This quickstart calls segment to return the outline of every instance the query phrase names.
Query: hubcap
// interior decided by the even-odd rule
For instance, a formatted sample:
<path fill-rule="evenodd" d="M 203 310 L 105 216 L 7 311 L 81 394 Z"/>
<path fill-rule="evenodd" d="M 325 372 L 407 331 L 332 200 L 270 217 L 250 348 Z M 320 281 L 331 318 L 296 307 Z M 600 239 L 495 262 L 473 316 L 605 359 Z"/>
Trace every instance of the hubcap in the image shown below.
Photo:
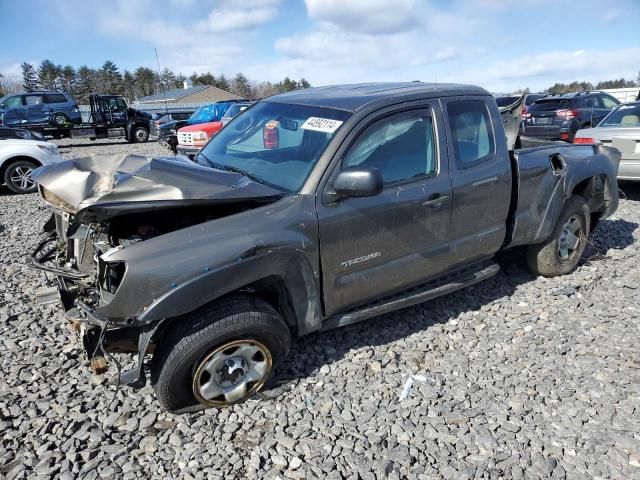
<path fill-rule="evenodd" d="M 18 166 L 11 172 L 10 176 L 10 180 L 13 185 L 18 188 L 22 190 L 28 190 L 34 187 L 35 183 L 31 176 L 33 169 L 32 167 L 22 166 Z"/>
<path fill-rule="evenodd" d="M 579 220 L 576 216 L 571 216 L 565 223 L 562 228 L 558 241 L 558 254 L 561 262 L 565 262 L 571 260 L 579 249 L 582 241 L 583 234 L 581 224 Z"/>
<path fill-rule="evenodd" d="M 142 130 L 137 130 L 136 135 L 137 139 L 139 140 L 143 140 L 145 137 L 145 132 Z"/>
<path fill-rule="evenodd" d="M 271 371 L 272 361 L 269 351 L 263 344 L 254 340 L 237 340 L 222 345 L 207 355 L 197 364 L 193 380 L 193 391 L 198 401 L 206 405 L 214 407 L 224 407 L 243 400 L 254 394 L 263 386 Z"/>

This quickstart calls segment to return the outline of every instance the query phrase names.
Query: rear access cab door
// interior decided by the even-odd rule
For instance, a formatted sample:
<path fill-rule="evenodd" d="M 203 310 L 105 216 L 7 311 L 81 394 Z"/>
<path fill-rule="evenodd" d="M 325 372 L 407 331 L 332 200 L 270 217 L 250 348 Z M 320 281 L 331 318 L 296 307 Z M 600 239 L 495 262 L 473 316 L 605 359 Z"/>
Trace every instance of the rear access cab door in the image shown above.
<path fill-rule="evenodd" d="M 493 255 L 500 249 L 505 240 L 512 190 L 512 171 L 501 114 L 494 102 L 483 96 L 448 97 L 441 100 L 445 117 L 453 197 L 450 233 L 451 266 L 464 265 Z"/>

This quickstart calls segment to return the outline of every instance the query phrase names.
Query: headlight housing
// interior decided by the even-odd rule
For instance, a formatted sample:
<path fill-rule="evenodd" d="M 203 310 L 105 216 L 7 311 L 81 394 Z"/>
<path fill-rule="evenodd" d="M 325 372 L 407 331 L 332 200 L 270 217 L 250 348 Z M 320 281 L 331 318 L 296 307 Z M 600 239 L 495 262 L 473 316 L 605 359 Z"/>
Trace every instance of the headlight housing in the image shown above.
<path fill-rule="evenodd" d="M 50 191 L 43 187 L 41 187 L 41 194 L 43 199 L 55 207 L 63 210 L 69 213 L 75 214 L 76 210 L 73 205 L 72 205 L 62 198 Z"/>
<path fill-rule="evenodd" d="M 197 131 L 192 133 L 192 140 L 195 142 L 205 142 L 208 140 L 208 136 L 206 132 L 202 131 Z"/>
<path fill-rule="evenodd" d="M 42 150 L 51 155 L 58 155 L 58 149 L 56 145 L 40 145 L 40 143 L 37 147 Z"/>

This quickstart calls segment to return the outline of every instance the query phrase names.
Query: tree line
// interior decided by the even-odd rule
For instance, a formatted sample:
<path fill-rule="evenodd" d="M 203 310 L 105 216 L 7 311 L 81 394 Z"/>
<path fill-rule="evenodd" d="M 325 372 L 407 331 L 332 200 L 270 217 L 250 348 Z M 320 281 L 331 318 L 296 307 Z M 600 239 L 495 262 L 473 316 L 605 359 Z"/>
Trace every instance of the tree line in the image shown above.
<path fill-rule="evenodd" d="M 226 78 L 224 74 L 216 75 L 209 72 L 203 73 L 194 73 L 188 77 L 166 68 L 159 73 L 147 67 L 139 67 L 131 71 L 125 69 L 122 73 L 114 62 L 108 60 L 99 68 L 92 68 L 85 65 L 75 68 L 70 65 L 63 66 L 47 59 L 42 61 L 37 67 L 27 62 L 21 63 L 22 79 L 21 85 L 14 79 L 5 79 L 0 73 L 0 94 L 13 93 L 17 91 L 54 90 L 69 92 L 79 103 L 86 104 L 90 93 L 124 95 L 128 100 L 133 101 L 145 96 L 161 93 L 165 91 L 184 87 L 184 81 L 194 86 L 203 85 L 211 85 L 236 94 L 244 98 L 262 98 L 274 94 L 312 86 L 306 79 L 295 80 L 288 77 L 277 83 L 262 81 L 251 81 L 242 73 L 238 73 L 232 78 Z"/>
<path fill-rule="evenodd" d="M 575 81 L 568 83 L 556 83 L 539 93 L 558 94 L 582 91 L 600 90 L 617 88 L 640 87 L 640 70 L 639 72 L 636 81 L 631 80 L 627 80 L 623 78 L 618 79 L 601 81 L 595 84 L 585 81 Z M 531 89 L 527 87 L 523 89 L 519 89 L 514 93 L 531 93 Z"/>

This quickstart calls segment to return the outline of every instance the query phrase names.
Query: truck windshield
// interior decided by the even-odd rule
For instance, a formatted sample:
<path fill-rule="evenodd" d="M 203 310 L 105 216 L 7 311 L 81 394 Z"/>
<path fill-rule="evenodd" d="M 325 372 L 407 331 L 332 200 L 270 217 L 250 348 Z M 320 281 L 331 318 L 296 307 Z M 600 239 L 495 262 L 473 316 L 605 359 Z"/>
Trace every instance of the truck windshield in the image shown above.
<path fill-rule="evenodd" d="M 344 111 L 312 106 L 287 104 L 275 102 L 264 101 L 239 114 L 233 122 L 219 132 L 200 152 L 196 160 L 201 165 L 240 172 L 253 179 L 284 191 L 295 191 L 299 190 L 329 142 L 350 114 Z"/>
<path fill-rule="evenodd" d="M 614 110 L 606 117 L 603 120 L 599 126 L 637 127 L 640 127 L 640 103 L 637 104 L 625 105 L 620 106 Z"/>

